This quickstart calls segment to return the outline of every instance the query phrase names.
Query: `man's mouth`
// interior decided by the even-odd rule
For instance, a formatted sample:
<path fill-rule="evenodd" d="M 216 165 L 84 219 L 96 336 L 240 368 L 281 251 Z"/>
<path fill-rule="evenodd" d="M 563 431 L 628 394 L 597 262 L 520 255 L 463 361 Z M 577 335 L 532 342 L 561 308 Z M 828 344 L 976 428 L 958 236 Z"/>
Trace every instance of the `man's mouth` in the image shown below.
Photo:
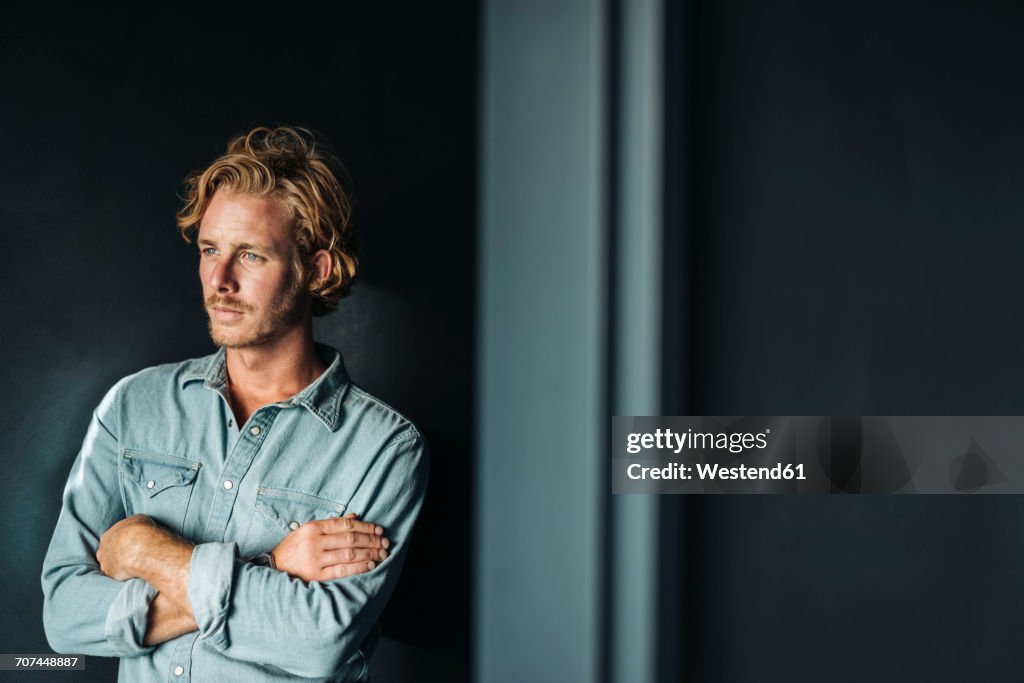
<path fill-rule="evenodd" d="M 211 316 L 222 322 L 228 322 L 239 319 L 243 315 L 242 311 L 225 306 L 217 305 L 210 307 Z"/>

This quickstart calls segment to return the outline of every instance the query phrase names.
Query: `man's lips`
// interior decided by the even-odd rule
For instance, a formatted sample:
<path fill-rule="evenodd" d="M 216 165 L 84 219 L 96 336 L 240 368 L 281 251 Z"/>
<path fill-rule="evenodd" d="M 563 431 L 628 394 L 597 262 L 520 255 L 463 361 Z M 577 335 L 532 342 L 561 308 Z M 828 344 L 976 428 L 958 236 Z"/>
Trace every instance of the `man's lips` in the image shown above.
<path fill-rule="evenodd" d="M 239 319 L 243 314 L 243 312 L 226 306 L 215 305 L 210 308 L 211 314 L 219 320 L 227 322 Z"/>

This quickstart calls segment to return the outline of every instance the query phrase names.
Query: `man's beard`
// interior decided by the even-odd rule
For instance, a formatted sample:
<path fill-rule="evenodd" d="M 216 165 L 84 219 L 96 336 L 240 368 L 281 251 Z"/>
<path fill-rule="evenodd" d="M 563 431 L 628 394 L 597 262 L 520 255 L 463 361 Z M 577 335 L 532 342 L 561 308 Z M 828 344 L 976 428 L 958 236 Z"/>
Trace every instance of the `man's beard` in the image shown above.
<path fill-rule="evenodd" d="M 257 329 L 247 332 L 248 336 L 234 338 L 230 331 L 218 333 L 215 329 L 210 309 L 213 305 L 221 305 L 241 312 L 246 315 L 251 315 L 253 307 L 239 300 L 226 296 L 212 295 L 205 300 L 205 311 L 207 315 L 208 328 L 211 338 L 216 345 L 235 349 L 259 346 L 278 337 L 284 332 L 293 328 L 304 320 L 305 314 L 304 298 L 301 293 L 302 283 L 301 278 L 295 278 L 288 290 L 272 301 L 267 319 L 263 321 Z"/>

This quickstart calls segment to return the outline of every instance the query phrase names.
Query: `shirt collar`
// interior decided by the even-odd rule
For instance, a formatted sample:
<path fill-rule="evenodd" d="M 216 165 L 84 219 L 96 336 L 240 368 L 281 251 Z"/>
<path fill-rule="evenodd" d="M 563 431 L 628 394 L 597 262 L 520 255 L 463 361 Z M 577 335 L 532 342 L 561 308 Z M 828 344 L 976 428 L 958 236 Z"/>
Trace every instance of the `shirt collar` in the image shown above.
<path fill-rule="evenodd" d="M 336 431 L 340 417 L 340 404 L 348 386 L 349 380 L 340 351 L 328 345 L 315 343 L 316 350 L 321 359 L 328 363 L 327 369 L 313 382 L 291 398 L 281 402 L 279 405 L 296 405 L 304 407 L 320 420 L 331 431 Z M 226 348 L 220 347 L 203 366 L 201 360 L 195 370 L 184 373 L 180 381 L 180 388 L 193 381 L 203 381 L 204 387 L 222 393 L 226 390 L 228 383 L 226 367 Z"/>

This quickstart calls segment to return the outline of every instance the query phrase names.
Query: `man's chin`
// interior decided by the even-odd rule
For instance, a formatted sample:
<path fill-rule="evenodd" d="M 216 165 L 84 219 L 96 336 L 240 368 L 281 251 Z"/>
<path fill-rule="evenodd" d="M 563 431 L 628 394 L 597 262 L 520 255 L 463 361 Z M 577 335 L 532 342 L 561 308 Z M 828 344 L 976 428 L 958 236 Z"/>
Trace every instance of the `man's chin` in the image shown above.
<path fill-rule="evenodd" d="M 244 348 L 253 344 L 254 339 L 238 334 L 233 334 L 222 329 L 211 322 L 208 326 L 208 329 L 211 339 L 216 346 L 228 348 Z"/>
<path fill-rule="evenodd" d="M 211 329 L 211 339 L 216 346 L 223 347 L 229 349 L 241 349 L 259 347 L 267 344 L 272 341 L 275 337 L 267 336 L 251 335 L 231 334 Z"/>
<path fill-rule="evenodd" d="M 211 335 L 212 342 L 217 346 L 233 349 L 247 348 L 259 344 L 259 340 L 228 335 Z"/>

